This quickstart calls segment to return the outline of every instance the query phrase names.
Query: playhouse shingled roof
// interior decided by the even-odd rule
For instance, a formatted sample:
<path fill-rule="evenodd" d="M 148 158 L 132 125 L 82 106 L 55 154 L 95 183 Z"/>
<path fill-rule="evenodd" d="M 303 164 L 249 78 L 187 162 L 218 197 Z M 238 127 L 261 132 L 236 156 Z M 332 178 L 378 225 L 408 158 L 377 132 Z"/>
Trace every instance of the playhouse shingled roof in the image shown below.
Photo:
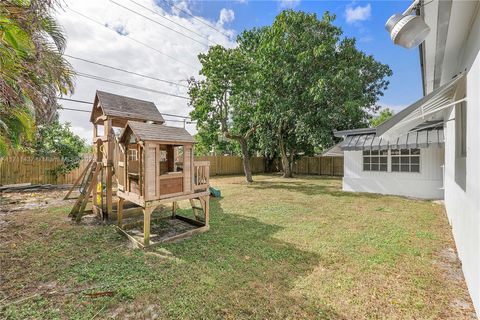
<path fill-rule="evenodd" d="M 177 127 L 172 127 L 160 124 L 155 124 L 142 122 L 132 121 L 128 121 L 127 125 L 121 135 L 121 140 L 123 140 L 124 136 L 127 131 L 127 128 L 130 128 L 134 134 L 139 140 L 144 141 L 158 141 L 179 142 L 194 143 L 194 137 L 188 133 L 188 131 L 183 128 Z"/>
<path fill-rule="evenodd" d="M 96 96 L 101 107 L 104 115 L 111 117 L 116 117 L 135 120 L 148 120 L 161 123 L 165 122 L 162 116 L 153 102 L 123 96 L 101 91 L 97 91 Z"/>

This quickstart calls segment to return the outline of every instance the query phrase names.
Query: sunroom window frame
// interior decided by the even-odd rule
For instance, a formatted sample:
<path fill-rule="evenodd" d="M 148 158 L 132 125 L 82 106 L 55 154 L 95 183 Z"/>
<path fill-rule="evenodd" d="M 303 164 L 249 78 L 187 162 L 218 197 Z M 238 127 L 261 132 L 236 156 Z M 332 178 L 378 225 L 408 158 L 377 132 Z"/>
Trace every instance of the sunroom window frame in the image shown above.
<path fill-rule="evenodd" d="M 389 168 L 389 154 L 388 150 L 363 150 L 362 153 L 362 170 L 366 172 L 388 172 Z M 373 170 L 371 169 L 373 164 L 376 164 L 371 160 L 374 158 L 378 158 L 378 166 L 378 170 Z M 370 169 L 371 170 L 366 170 L 365 167 L 365 158 L 370 158 L 370 163 L 369 161 Z M 387 161 L 386 163 L 381 163 L 381 162 L 380 158 L 384 158 L 385 157 Z M 380 169 L 382 165 L 386 165 L 386 170 L 380 170 Z M 382 155 L 381 152 L 383 151 L 387 151 L 387 155 Z M 372 152 L 378 152 L 378 154 L 376 155 L 372 155 Z M 365 156 L 365 152 L 369 152 L 369 154 Z"/>
<path fill-rule="evenodd" d="M 404 148 L 402 149 L 389 149 L 390 165 L 390 172 L 395 173 L 401 173 L 420 174 L 422 169 L 421 161 L 422 153 L 421 148 Z M 409 170 L 407 171 L 402 171 L 402 164 L 403 166 L 401 159 L 403 158 L 407 158 L 409 159 L 408 164 Z M 399 170 L 394 172 L 393 167 L 394 165 L 393 160 L 394 156 L 399 158 L 398 166 Z M 414 166 L 418 166 L 418 171 L 412 171 L 412 158 L 418 158 L 418 164 L 413 164 Z M 392 151 L 395 150 L 399 150 L 399 154 L 393 154 Z M 408 154 L 402 154 L 402 150 L 408 150 Z M 418 154 L 412 154 L 412 150 L 418 150 Z"/>
<path fill-rule="evenodd" d="M 381 166 L 380 159 L 378 163 L 379 167 L 379 170 L 371 170 L 373 162 L 370 161 L 370 170 L 365 170 L 365 158 L 369 158 L 371 159 L 374 157 L 385 157 L 385 155 L 381 155 L 380 153 L 382 150 L 362 150 L 362 172 L 382 172 L 395 173 L 420 174 L 422 171 L 422 167 L 421 163 L 422 153 L 421 148 L 405 148 L 401 149 L 382 149 L 387 152 L 387 161 L 386 165 L 388 170 L 384 171 L 380 170 L 380 164 Z M 408 164 L 409 168 L 409 171 L 401 171 L 402 161 L 401 163 L 401 158 L 409 158 Z M 399 157 L 399 164 L 398 162 L 399 170 L 397 171 L 393 171 L 393 157 Z M 418 158 L 418 164 L 414 163 L 413 166 L 418 166 L 418 171 L 412 171 L 412 163 L 411 158 L 413 157 Z M 399 154 L 392 154 L 392 150 L 399 150 Z M 378 151 L 379 155 L 372 155 L 371 152 L 374 151 Z M 402 150 L 408 150 L 408 154 L 401 154 Z M 418 154 L 412 154 L 412 150 L 418 150 Z M 370 154 L 366 155 L 365 152 L 370 152 Z"/>

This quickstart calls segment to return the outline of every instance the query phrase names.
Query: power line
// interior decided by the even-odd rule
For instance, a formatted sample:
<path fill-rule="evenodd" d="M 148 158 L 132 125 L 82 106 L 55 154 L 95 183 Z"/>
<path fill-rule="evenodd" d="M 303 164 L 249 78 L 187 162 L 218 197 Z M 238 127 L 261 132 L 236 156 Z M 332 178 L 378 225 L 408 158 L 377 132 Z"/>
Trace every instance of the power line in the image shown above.
<path fill-rule="evenodd" d="M 82 100 L 73 99 L 60 97 L 57 97 L 57 99 L 67 101 L 81 103 L 88 104 L 90 105 L 94 103 Z"/>
<path fill-rule="evenodd" d="M 184 29 L 189 31 L 203 38 L 208 41 L 218 45 L 218 43 L 213 40 L 212 40 L 200 33 L 198 33 L 195 31 L 182 25 L 182 24 L 176 22 L 170 19 L 147 7 L 133 0 L 127 0 L 129 1 L 160 17 L 169 21 L 183 28 Z"/>
<path fill-rule="evenodd" d="M 75 108 L 70 108 L 62 107 L 59 109 L 63 110 L 79 112 L 90 113 L 92 112 L 88 110 L 77 109 Z M 189 121 L 180 120 L 170 119 L 164 119 L 165 121 L 170 122 L 184 123 L 189 124 L 195 124 L 195 122 Z"/>
<path fill-rule="evenodd" d="M 183 99 L 188 100 L 190 100 L 190 98 L 166 92 L 153 89 L 128 83 L 123 82 L 116 80 L 110 79 L 95 75 L 93 75 L 85 73 L 77 72 L 76 74 L 79 76 L 90 79 L 105 82 L 123 86 L 132 88 L 151 92 L 169 96 Z"/>
<path fill-rule="evenodd" d="M 184 29 L 208 41 L 206 45 L 208 46 L 208 42 L 212 42 L 215 44 L 219 44 L 214 41 L 209 39 L 209 38 L 204 36 L 204 35 L 197 32 L 189 28 L 188 28 L 181 24 L 160 14 L 154 10 L 151 9 L 147 7 L 142 4 L 137 2 L 134 0 L 127 0 L 146 10 L 158 16 L 163 19 L 167 20 L 183 29 Z M 151 21 L 158 23 L 158 22 L 153 20 L 146 17 L 144 17 Z M 137 11 L 132 11 L 140 15 Z M 116 4 L 118 4 L 114 1 L 110 0 L 111 1 Z M 163 26 L 162 24 L 159 25 Z"/>
<path fill-rule="evenodd" d="M 86 59 L 73 56 L 66 54 L 63 55 L 65 56 L 74 59 L 86 62 L 92 64 L 119 71 L 131 74 L 150 79 L 169 84 L 182 87 L 189 88 L 187 87 L 189 86 L 178 83 L 171 81 L 153 77 L 124 69 L 112 66 Z"/>
<path fill-rule="evenodd" d="M 87 110 L 78 109 L 72 108 L 68 108 L 62 107 L 59 109 L 63 110 L 76 111 L 80 112 L 91 113 L 91 111 Z"/>
<path fill-rule="evenodd" d="M 57 97 L 57 99 L 67 101 L 79 103 L 92 105 L 93 103 L 89 101 L 83 100 L 71 99 L 69 98 Z M 190 117 L 166 113 L 161 112 L 161 115 L 164 116 L 168 116 L 181 118 L 186 119 L 191 119 Z M 87 110 L 86 110 L 82 110 L 80 111 L 91 112 Z M 63 108 L 66 109 L 68 108 Z M 79 108 L 78 110 L 80 110 Z"/>
<path fill-rule="evenodd" d="M 198 43 L 203 46 L 207 46 L 208 48 L 208 43 L 206 44 L 196 39 L 176 30 L 159 22 L 148 17 L 134 10 L 120 4 L 112 0 L 110 0 L 110 2 L 124 9 L 144 18 L 165 28 L 181 35 L 189 39 Z"/>
<path fill-rule="evenodd" d="M 59 109 L 63 110 L 79 112 L 90 113 L 92 112 L 88 110 L 77 109 L 75 108 L 70 108 L 62 107 Z M 196 122 L 180 120 L 170 119 L 164 119 L 165 121 L 170 122 L 184 123 L 189 124 L 193 124 Z"/>
<path fill-rule="evenodd" d="M 131 40 L 158 53 L 178 62 L 192 68 L 196 68 L 196 67 L 180 60 L 153 47 L 132 37 L 127 34 L 125 35 L 121 35 Z M 118 32 L 110 28 L 106 25 L 98 21 L 79 12 L 67 6 L 68 9 L 73 12 L 96 24 L 97 24 L 113 32 L 117 35 L 119 35 Z"/>
<path fill-rule="evenodd" d="M 203 24 L 209 27 L 223 35 L 229 38 L 229 35 L 216 28 L 210 24 L 205 22 L 201 19 L 200 19 L 193 15 L 189 12 L 177 6 L 173 3 L 167 0 L 161 0 L 164 2 L 180 11 L 185 14 L 189 16 Z"/>

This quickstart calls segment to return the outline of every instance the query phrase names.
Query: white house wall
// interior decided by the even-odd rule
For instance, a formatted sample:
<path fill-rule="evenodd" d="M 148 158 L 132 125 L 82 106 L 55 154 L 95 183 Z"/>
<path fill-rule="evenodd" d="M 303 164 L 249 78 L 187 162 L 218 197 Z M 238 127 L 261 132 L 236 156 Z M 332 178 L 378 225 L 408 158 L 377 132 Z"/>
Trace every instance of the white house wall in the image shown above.
<path fill-rule="evenodd" d="M 466 85 L 467 97 L 467 147 L 466 170 L 466 186 L 465 190 L 455 182 L 455 163 L 456 159 L 455 144 L 455 110 L 452 108 L 446 118 L 445 139 L 445 204 L 449 220 L 451 224 L 459 256 L 468 288 L 478 316 L 480 313 L 480 179 L 480 81 L 480 57 L 479 53 L 480 41 L 480 13 L 477 12 L 476 20 L 473 25 L 466 43 L 462 61 L 457 72 L 467 69 Z M 459 63 L 456 61 L 449 61 L 449 63 Z"/>
<path fill-rule="evenodd" d="M 443 171 L 442 166 L 444 162 L 444 148 L 428 148 L 426 149 L 421 149 L 420 160 L 420 173 L 396 172 L 381 172 L 363 171 L 363 160 L 362 151 L 344 151 L 344 166 L 343 191 L 365 192 L 406 196 L 427 199 L 443 199 Z M 389 158 L 389 168 L 390 166 L 390 156 Z"/>

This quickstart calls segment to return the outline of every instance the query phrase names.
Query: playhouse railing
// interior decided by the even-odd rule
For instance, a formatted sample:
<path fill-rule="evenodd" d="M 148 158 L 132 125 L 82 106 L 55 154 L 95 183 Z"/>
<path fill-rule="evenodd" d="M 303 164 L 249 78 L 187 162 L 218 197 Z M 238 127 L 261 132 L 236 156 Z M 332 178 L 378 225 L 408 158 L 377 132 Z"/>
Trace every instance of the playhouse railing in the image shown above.
<path fill-rule="evenodd" d="M 208 161 L 194 161 L 194 190 L 208 189 L 209 185 L 209 176 L 210 162 Z"/>

